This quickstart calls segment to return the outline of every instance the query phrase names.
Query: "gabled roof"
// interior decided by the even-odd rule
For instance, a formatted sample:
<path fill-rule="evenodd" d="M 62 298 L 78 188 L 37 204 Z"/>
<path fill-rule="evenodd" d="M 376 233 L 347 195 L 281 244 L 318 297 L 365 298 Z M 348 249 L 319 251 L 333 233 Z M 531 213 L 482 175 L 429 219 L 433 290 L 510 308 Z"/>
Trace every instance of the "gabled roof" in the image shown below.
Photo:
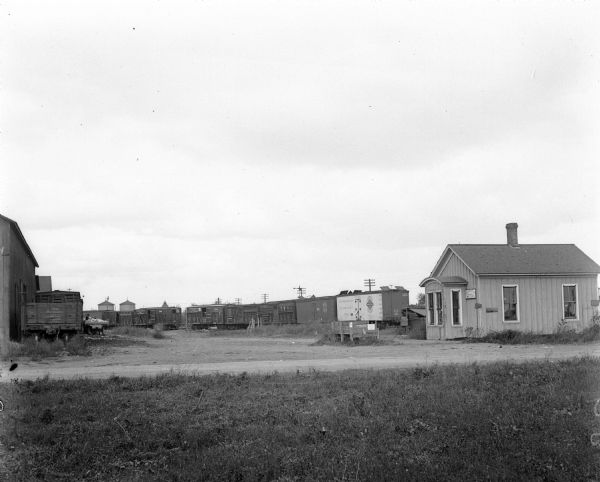
<path fill-rule="evenodd" d="M 596 274 L 600 273 L 600 266 L 573 244 L 521 244 L 515 247 L 504 244 L 486 244 L 482 245 L 468 244 L 450 244 L 444 252 L 442 259 L 449 250 L 453 251 L 476 275 L 567 275 Z M 436 274 L 432 271 L 432 276 Z"/>
<path fill-rule="evenodd" d="M 122 305 L 128 304 L 132 305 L 134 305 L 136 304 L 132 302 L 127 299 L 127 300 L 119 304 Z"/>
<path fill-rule="evenodd" d="M 39 265 L 33 253 L 25 239 L 17 223 L 13 220 L 2 215 L 0 215 L 0 219 L 7 221 L 15 231 L 22 242 L 26 251 L 33 261 L 36 268 L 40 266 Z"/>
<path fill-rule="evenodd" d="M 107 304 L 109 305 L 113 305 L 114 307 L 114 303 L 111 302 L 107 300 L 105 300 L 100 303 L 97 304 L 100 305 Z"/>

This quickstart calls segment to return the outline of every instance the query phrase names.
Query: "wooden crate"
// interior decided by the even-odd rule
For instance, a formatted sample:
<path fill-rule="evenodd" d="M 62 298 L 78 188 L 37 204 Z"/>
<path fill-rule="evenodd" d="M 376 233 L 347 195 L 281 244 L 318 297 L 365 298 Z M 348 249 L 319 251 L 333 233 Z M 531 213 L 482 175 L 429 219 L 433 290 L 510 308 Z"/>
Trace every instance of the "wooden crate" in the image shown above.
<path fill-rule="evenodd" d="M 352 341 L 357 340 L 363 337 L 375 337 L 379 340 L 379 329 L 375 323 L 371 324 L 363 322 L 348 322 L 338 321 L 331 323 L 331 327 L 332 333 L 342 341 L 348 339 Z"/>

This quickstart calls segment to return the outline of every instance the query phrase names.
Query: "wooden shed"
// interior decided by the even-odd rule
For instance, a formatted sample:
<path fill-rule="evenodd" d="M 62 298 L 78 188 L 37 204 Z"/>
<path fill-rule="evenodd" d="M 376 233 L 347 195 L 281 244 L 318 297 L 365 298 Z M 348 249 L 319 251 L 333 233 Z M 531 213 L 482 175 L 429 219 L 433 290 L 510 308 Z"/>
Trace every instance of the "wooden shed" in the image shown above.
<path fill-rule="evenodd" d="M 28 302 L 34 302 L 36 287 L 35 269 L 38 264 L 17 223 L 11 219 L 0 215 L 0 275 L 1 279 L 0 292 L 0 352 L 5 353 L 8 346 L 8 339 L 20 341 L 25 327 L 25 307 Z"/>
<path fill-rule="evenodd" d="M 598 299 L 598 277 L 600 266 L 573 244 L 518 244 L 517 223 L 506 224 L 507 244 L 451 244 L 446 247 L 429 276 L 419 284 L 425 288 L 427 314 L 426 329 L 427 339 L 448 339 L 483 335 L 491 331 L 501 331 L 509 329 L 542 334 L 554 333 L 561 327 L 581 330 L 591 322 Z"/>

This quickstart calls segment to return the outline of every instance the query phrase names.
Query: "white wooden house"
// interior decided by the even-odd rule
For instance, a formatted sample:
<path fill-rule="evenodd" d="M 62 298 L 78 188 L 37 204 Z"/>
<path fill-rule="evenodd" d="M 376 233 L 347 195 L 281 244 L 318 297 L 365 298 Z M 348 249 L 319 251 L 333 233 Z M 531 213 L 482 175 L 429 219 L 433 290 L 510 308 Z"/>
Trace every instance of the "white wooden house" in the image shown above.
<path fill-rule="evenodd" d="M 427 339 L 450 339 L 510 329 L 543 334 L 556 332 L 560 326 L 580 330 L 590 323 L 596 309 L 598 297 L 598 277 L 600 266 L 573 244 L 518 244 L 517 223 L 506 224 L 507 244 L 451 244 L 447 246 L 429 276 L 422 281 L 420 286 L 425 288 L 427 313 L 426 324 Z"/>

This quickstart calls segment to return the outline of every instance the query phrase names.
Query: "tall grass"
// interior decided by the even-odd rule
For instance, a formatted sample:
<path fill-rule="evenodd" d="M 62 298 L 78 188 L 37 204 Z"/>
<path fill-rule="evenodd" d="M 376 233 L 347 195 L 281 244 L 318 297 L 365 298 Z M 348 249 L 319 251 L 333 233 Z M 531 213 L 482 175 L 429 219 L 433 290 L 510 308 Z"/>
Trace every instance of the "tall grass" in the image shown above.
<path fill-rule="evenodd" d="M 551 334 L 539 334 L 514 330 L 506 330 L 498 332 L 491 332 L 481 337 L 470 337 L 464 341 L 471 342 L 496 343 L 503 344 L 534 344 L 538 343 L 549 344 L 559 344 L 588 343 L 600 341 L 600 325 L 596 324 L 592 325 L 579 332 L 572 330 L 560 330 Z"/>
<path fill-rule="evenodd" d="M 408 370 L 352 371 L 333 373 L 310 372 L 293 375 L 186 376 L 173 373 L 152 378 L 62 381 L 43 380 L 6 385 L 4 403 L 12 408 L 1 442 L 12 449 L 18 466 L 11 480 L 170 480 L 432 480 L 597 480 L 600 473 L 598 450 L 590 441 L 591 434 L 600 432 L 600 418 L 593 414 L 600 395 L 600 360 L 594 357 L 565 361 L 456 366 L 426 366 Z"/>
<path fill-rule="evenodd" d="M 131 326 L 121 326 L 110 329 L 107 333 L 117 335 L 133 337 L 138 338 L 147 338 L 151 337 L 160 339 L 165 338 L 161 325 L 156 325 L 154 329 Z"/>
<path fill-rule="evenodd" d="M 28 357 L 35 361 L 51 357 L 56 357 L 64 354 L 69 355 L 78 355 L 87 356 L 91 354 L 87 343 L 83 335 L 77 335 L 65 341 L 61 339 L 54 339 L 48 340 L 43 338 L 37 341 L 31 337 L 27 337 L 21 343 L 10 341 L 7 358 Z"/>

